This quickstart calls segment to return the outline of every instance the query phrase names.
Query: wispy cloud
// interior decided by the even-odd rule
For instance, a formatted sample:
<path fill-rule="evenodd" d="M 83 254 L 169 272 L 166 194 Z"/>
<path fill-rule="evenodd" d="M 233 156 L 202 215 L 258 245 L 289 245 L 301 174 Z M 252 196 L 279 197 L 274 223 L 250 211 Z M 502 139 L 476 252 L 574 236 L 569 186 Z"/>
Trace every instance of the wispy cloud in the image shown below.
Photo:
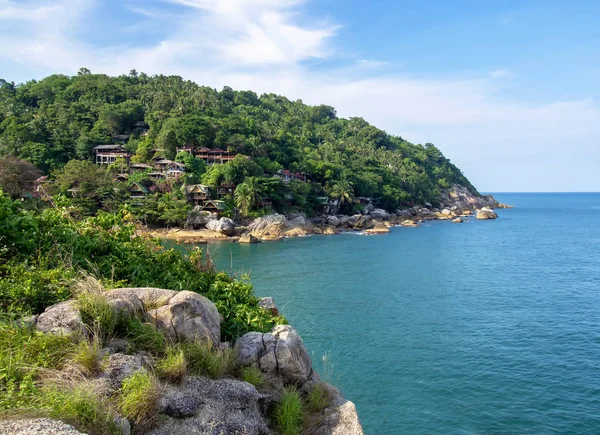
<path fill-rule="evenodd" d="M 494 68 L 478 77 L 459 80 L 439 76 L 435 79 L 393 74 L 391 63 L 348 58 L 354 47 L 334 48 L 333 42 L 340 28 L 337 24 L 307 25 L 302 2 L 293 0 L 162 0 L 142 3 L 132 0 L 128 6 L 151 26 L 172 29 L 168 35 L 151 43 L 137 44 L 127 40 L 118 46 L 91 47 L 82 36 L 87 22 L 93 18 L 95 2 L 91 0 L 57 0 L 50 8 L 45 1 L 33 0 L 26 4 L 0 1 L 0 61 L 20 65 L 21 80 L 56 72 L 72 74 L 83 65 L 95 72 L 122 74 L 134 68 L 151 74 L 175 74 L 218 88 L 224 85 L 261 92 L 276 92 L 314 104 L 334 105 L 341 116 L 361 116 L 377 126 L 416 142 L 434 142 L 483 190 L 561 190 L 589 185 L 600 188 L 597 181 L 592 180 L 599 168 L 600 109 L 596 100 L 558 101 L 532 104 L 517 98 L 508 98 L 503 92 L 505 84 L 518 79 L 510 70 Z M 313 69 L 305 61 L 325 58 L 332 67 Z M 577 159 L 579 163 L 566 169 L 565 162 Z M 135 21 L 129 31 L 135 31 Z"/>

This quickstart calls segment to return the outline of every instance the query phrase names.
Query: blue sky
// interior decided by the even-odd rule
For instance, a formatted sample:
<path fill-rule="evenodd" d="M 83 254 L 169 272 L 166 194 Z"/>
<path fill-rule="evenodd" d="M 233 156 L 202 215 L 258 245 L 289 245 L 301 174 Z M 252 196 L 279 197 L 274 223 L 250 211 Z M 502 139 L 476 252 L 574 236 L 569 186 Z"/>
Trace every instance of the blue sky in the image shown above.
<path fill-rule="evenodd" d="M 336 107 L 340 116 L 360 116 L 375 125 L 414 142 L 434 142 L 483 191 L 600 191 L 600 2 L 594 1 L 487 1 L 293 0 L 0 0 L 0 77 L 19 82 L 56 73 L 74 74 L 83 65 L 95 72 L 122 74 L 134 68 L 151 74 L 176 74 L 206 85 L 278 93 L 313 104 L 325 103 Z"/>

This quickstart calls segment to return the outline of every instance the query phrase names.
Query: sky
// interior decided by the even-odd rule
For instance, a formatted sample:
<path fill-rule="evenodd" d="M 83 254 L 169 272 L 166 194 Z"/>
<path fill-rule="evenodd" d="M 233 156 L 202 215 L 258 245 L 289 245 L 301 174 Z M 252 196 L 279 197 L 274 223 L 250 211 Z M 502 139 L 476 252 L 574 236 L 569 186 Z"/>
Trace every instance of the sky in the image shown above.
<path fill-rule="evenodd" d="M 80 67 L 111 75 L 126 74 L 133 69 L 150 74 L 174 74 L 207 86 L 277 93 L 312 104 L 334 105 L 340 117 L 359 116 L 378 127 L 415 143 L 433 142 L 483 192 L 554 191 L 600 191 L 600 1 L 507 0 L 411 0 L 0 0 L 0 78 L 21 82 L 57 73 L 74 75 Z"/>

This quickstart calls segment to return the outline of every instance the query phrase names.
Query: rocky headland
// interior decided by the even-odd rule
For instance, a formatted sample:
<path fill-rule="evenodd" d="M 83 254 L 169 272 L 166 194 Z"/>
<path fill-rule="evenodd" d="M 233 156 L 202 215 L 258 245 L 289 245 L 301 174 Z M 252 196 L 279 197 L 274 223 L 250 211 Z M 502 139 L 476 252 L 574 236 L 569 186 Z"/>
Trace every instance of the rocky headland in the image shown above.
<path fill-rule="evenodd" d="M 308 236 L 317 234 L 332 235 L 343 232 L 356 231 L 371 235 L 388 233 L 390 228 L 396 226 L 417 227 L 425 221 L 438 220 L 445 220 L 455 223 L 462 223 L 472 218 L 480 220 L 496 219 L 498 216 L 493 209 L 511 207 L 498 202 L 490 195 L 482 196 L 471 193 L 467 188 L 456 185 L 442 194 L 439 208 L 429 204 L 396 210 L 392 213 L 368 203 L 361 212 L 353 215 L 323 215 L 311 218 L 299 213 L 287 215 L 279 214 L 266 215 L 248 222 L 242 220 L 238 222 L 226 217 L 218 218 L 214 215 L 203 211 L 199 208 L 192 211 L 187 220 L 185 229 L 156 230 L 150 233 L 155 237 L 193 244 L 207 243 L 226 240 L 244 243 L 257 243 L 263 241 L 276 241 L 284 238 Z"/>
<path fill-rule="evenodd" d="M 273 411 L 289 387 L 307 396 L 318 387 L 326 399 L 322 407 L 305 416 L 304 426 L 311 434 L 330 435 L 358 435 L 363 433 L 354 404 L 344 399 L 340 391 L 333 386 L 322 381 L 313 369 L 312 361 L 299 334 L 291 325 L 278 325 L 268 333 L 248 332 L 237 339 L 234 343 L 220 342 L 222 317 L 214 304 L 205 297 L 193 292 L 151 288 L 121 288 L 103 292 L 103 297 L 114 311 L 127 318 L 139 318 L 159 329 L 174 343 L 204 342 L 217 352 L 225 352 L 233 358 L 234 374 L 249 367 L 259 370 L 266 381 L 260 384 L 246 382 L 232 375 L 216 376 L 203 376 L 186 374 L 176 379 L 163 380 L 155 389 L 157 397 L 150 399 L 152 421 L 133 421 L 117 414 L 112 417 L 120 434 L 141 433 L 152 435 L 229 434 L 264 435 L 278 433 Z M 92 371 L 88 371 L 84 382 L 90 392 L 109 400 L 121 390 L 126 380 L 134 378 L 137 373 L 161 373 L 155 355 L 148 351 L 128 352 L 128 339 L 113 338 L 100 350 L 102 363 Z M 70 300 L 49 307 L 40 315 L 26 319 L 30 326 L 43 333 L 77 337 L 88 337 L 94 333 L 87 328 L 76 300 Z M 83 433 L 61 422 L 59 416 L 56 420 L 42 419 L 0 420 L 0 434 L 40 434 L 51 435 Z M 260 306 L 274 315 L 280 314 L 272 298 L 262 298 Z M 73 367 L 67 366 L 58 377 L 65 379 L 74 378 Z"/>

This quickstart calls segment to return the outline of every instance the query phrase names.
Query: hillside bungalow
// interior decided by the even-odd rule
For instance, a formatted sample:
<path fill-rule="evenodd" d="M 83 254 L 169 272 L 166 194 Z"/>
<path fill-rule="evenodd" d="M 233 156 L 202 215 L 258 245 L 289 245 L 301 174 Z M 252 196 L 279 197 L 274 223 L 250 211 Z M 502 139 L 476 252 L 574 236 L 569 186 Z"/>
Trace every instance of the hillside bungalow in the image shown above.
<path fill-rule="evenodd" d="M 289 182 L 294 180 L 299 181 L 305 182 L 308 180 L 307 179 L 305 174 L 297 173 L 292 173 L 291 171 L 287 170 L 279 170 L 274 176 L 274 177 L 279 178 L 284 182 L 288 183 Z"/>
<path fill-rule="evenodd" d="M 226 196 L 231 196 L 234 194 L 235 188 L 236 187 L 234 183 L 227 183 L 223 182 L 218 186 L 217 191 L 217 196 L 220 198 Z"/>
<path fill-rule="evenodd" d="M 185 194 L 188 200 L 196 205 L 203 205 L 211 199 L 210 187 L 200 184 L 196 184 L 192 185 L 185 186 Z"/>
<path fill-rule="evenodd" d="M 129 163 L 130 155 L 126 149 L 122 145 L 116 144 L 111 144 L 109 145 L 100 145 L 93 148 L 96 153 L 96 163 L 102 165 L 109 165 L 115 163 L 118 158 L 122 157 Z"/>
<path fill-rule="evenodd" d="M 124 173 L 118 173 L 120 174 L 116 174 L 113 176 L 113 180 L 117 182 L 127 181 L 129 176 L 128 174 Z"/>
<path fill-rule="evenodd" d="M 140 183 L 138 182 L 133 182 L 129 189 L 130 197 L 130 198 L 136 200 L 145 199 L 149 193 L 148 189 Z"/>
<path fill-rule="evenodd" d="M 223 164 L 234 159 L 236 155 L 224 150 L 218 148 L 214 149 L 205 148 L 201 148 L 196 151 L 196 157 L 204 161 L 208 165 L 219 164 Z"/>
<path fill-rule="evenodd" d="M 151 172 L 147 174 L 147 175 L 149 179 L 157 181 L 159 180 L 163 180 L 167 177 L 166 176 L 164 173 L 160 172 Z"/>
<path fill-rule="evenodd" d="M 186 152 L 193 155 L 194 153 L 194 148 L 192 144 L 187 144 L 176 148 L 177 153 L 184 152 Z"/>
<path fill-rule="evenodd" d="M 162 159 L 154 162 L 154 168 L 158 171 L 162 172 L 166 172 L 169 168 L 174 162 L 170 160 L 166 159 Z"/>
<path fill-rule="evenodd" d="M 320 205 L 321 211 L 324 214 L 328 215 L 332 215 L 336 214 L 339 207 L 338 202 L 338 200 L 330 200 L 328 196 L 327 198 L 326 196 L 324 197 L 318 197 L 316 198 Z"/>
<path fill-rule="evenodd" d="M 116 143 L 125 144 L 128 140 L 130 136 L 131 135 L 125 134 L 120 134 L 122 135 L 117 135 L 112 137 L 112 140 Z"/>
<path fill-rule="evenodd" d="M 220 217 L 220 213 L 226 210 L 227 206 L 225 202 L 220 200 L 210 200 L 206 202 L 202 208 L 203 211 L 207 211 L 213 213 L 214 213 L 219 217 Z"/>
<path fill-rule="evenodd" d="M 183 174 L 185 173 L 185 165 L 182 163 L 176 162 L 172 162 L 168 167 L 167 172 L 166 170 L 167 178 L 178 178 Z"/>
<path fill-rule="evenodd" d="M 148 170 L 152 170 L 154 168 L 151 165 L 142 163 L 137 163 L 139 164 L 132 164 L 129 166 L 129 170 L 130 174 L 136 172 L 143 172 Z"/>

